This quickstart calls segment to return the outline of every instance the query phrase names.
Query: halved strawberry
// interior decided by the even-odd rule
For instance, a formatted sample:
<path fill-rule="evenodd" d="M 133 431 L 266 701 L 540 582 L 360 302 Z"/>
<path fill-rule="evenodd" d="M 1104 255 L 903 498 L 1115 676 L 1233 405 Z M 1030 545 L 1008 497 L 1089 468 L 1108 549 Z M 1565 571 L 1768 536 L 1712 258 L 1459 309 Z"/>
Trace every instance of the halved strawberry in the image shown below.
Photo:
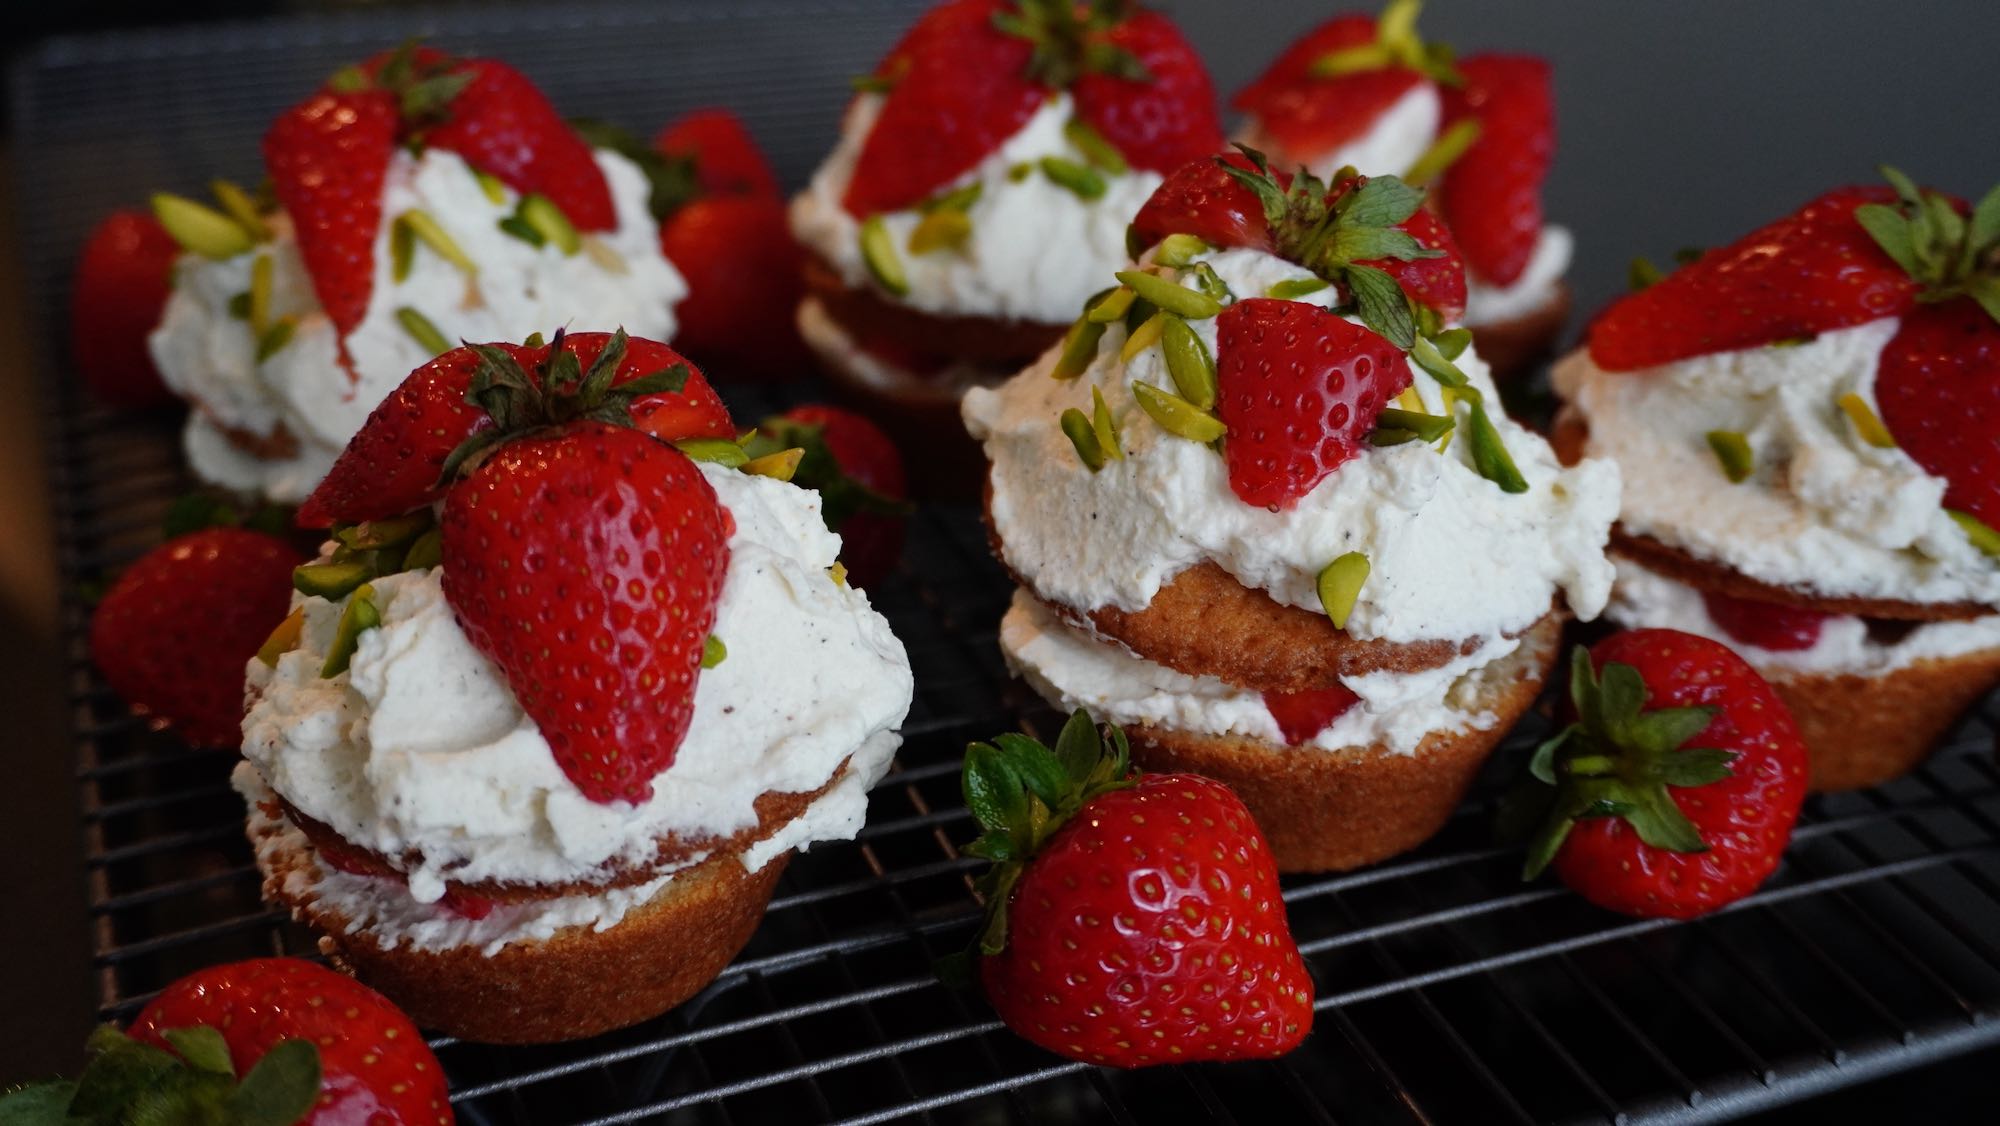
<path fill-rule="evenodd" d="M 1900 328 L 1880 355 L 1875 390 L 1883 421 L 1900 446 L 1927 471 L 1946 480 L 1945 507 L 1969 514 L 1989 527 L 2000 527 L 2000 410 L 2000 325 L 1971 298 L 1958 298 L 1944 303 L 1919 305 L 1904 315 Z"/>
<path fill-rule="evenodd" d="M 1333 151 L 1366 132 L 1380 116 L 1427 77 L 1416 69 L 1395 63 L 1333 75 L 1317 74 L 1326 61 L 1378 42 L 1378 20 L 1359 14 L 1336 17 L 1312 30 L 1287 49 L 1262 76 L 1241 91 L 1231 103 L 1238 110 L 1256 117 L 1258 127 L 1291 157 L 1306 162 Z"/>
<path fill-rule="evenodd" d="M 1463 119 L 1478 121 L 1478 138 L 1446 169 L 1438 188 L 1439 205 L 1476 277 L 1500 287 L 1517 281 L 1531 258 L 1543 227 L 1542 188 L 1553 156 L 1555 127 L 1549 64 L 1539 57 L 1490 54 L 1467 57 L 1457 64 L 1464 84 L 1445 90 L 1443 128 L 1448 129 Z"/>
<path fill-rule="evenodd" d="M 1273 251 L 1277 244 L 1261 197 L 1225 169 L 1255 172 L 1253 160 L 1239 152 L 1207 159 L 1196 160 L 1175 169 L 1144 203 L 1130 226 L 1136 247 L 1149 247 L 1174 234 L 1192 234 L 1212 246 Z M 1271 174 L 1281 190 L 1290 190 L 1291 174 L 1274 170 Z"/>
<path fill-rule="evenodd" d="M 381 220 L 382 193 L 386 171 L 397 141 L 399 123 L 396 99 L 383 89 L 348 92 L 321 91 L 280 115 L 263 140 L 264 158 L 276 198 L 292 220 L 302 258 L 320 304 L 342 337 L 362 322 L 371 298 L 374 269 L 373 248 Z"/>
<path fill-rule="evenodd" d="M 1224 147 L 1212 82 L 1198 54 L 1170 19 L 1156 12 L 1140 10 L 1103 32 L 1103 42 L 1128 53 L 1143 72 L 1143 78 L 1120 73 L 1084 72 L 1071 85 L 1078 115 L 1108 141 L 1132 167 L 1165 173 Z"/>

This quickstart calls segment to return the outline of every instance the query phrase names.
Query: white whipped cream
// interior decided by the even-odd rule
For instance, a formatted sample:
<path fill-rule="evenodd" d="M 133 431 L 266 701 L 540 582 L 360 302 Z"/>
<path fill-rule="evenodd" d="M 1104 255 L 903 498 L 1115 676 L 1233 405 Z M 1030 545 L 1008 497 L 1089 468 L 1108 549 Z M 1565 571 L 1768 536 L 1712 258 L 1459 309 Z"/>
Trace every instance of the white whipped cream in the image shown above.
<path fill-rule="evenodd" d="M 469 643 L 443 596 L 439 569 L 390 575 L 372 583 L 383 624 L 363 634 L 348 671 L 330 679 L 318 676 L 342 605 L 319 598 L 296 598 L 306 609 L 300 644 L 270 668 L 251 660 L 243 750 L 275 791 L 350 842 L 393 859 L 413 850 L 422 861 L 407 873 L 413 898 L 428 903 L 443 893 L 443 881 L 553 883 L 595 879 L 621 863 L 651 862 L 658 837 L 727 837 L 757 824 L 753 802 L 765 792 L 804 793 L 820 789 L 848 759 L 849 775 L 783 833 L 743 855 L 755 867 L 785 848 L 852 835 L 865 810 L 865 791 L 885 772 L 913 693 L 906 652 L 863 593 L 831 581 L 839 540 L 822 524 L 817 492 L 704 464 L 703 472 L 734 519 L 730 563 L 714 627 L 729 656 L 698 677 L 692 723 L 672 766 L 655 779 L 653 799 L 641 805 L 587 800 L 557 766 L 548 745 L 493 665 Z"/>
<path fill-rule="evenodd" d="M 194 404 L 185 443 L 196 474 L 221 485 L 290 503 L 307 495 L 375 406 L 431 355 L 396 319 L 399 308 L 415 308 L 450 341 L 517 340 L 562 326 L 625 329 L 634 335 L 667 340 L 677 328 L 672 308 L 687 294 L 686 282 L 661 253 L 657 227 L 648 210 L 649 184 L 634 163 L 606 150 L 595 154 L 616 204 L 617 228 L 589 235 L 623 262 L 622 270 L 610 267 L 587 250 L 567 256 L 551 244 L 537 248 L 498 229 L 497 221 L 513 214 L 518 197 L 508 189 L 493 203 L 459 155 L 435 147 L 416 157 L 398 150 L 387 169 L 370 302 L 363 320 L 346 339 L 356 378 L 339 367 L 337 334 L 316 300 L 287 217 L 271 217 L 272 241 L 223 262 L 183 254 L 162 321 L 148 340 L 153 357 L 169 387 Z M 272 315 L 298 318 L 291 341 L 260 365 L 250 324 L 228 314 L 230 299 L 249 290 L 252 262 L 262 254 L 274 260 Z M 394 218 L 412 209 L 426 212 L 479 268 L 473 304 L 464 273 L 419 241 L 406 279 L 394 281 L 389 241 Z M 295 458 L 259 460 L 230 445 L 218 427 L 267 437 L 281 426 L 297 441 Z"/>
<path fill-rule="evenodd" d="M 1583 349 L 1561 360 L 1553 374 L 1556 390 L 1589 421 L 1588 454 L 1618 461 L 1624 478 L 1623 527 L 1765 582 L 1825 597 L 1883 598 L 1919 602 L 1974 601 L 2000 605 L 2000 564 L 1980 553 L 1941 507 L 1947 483 L 1925 471 L 1902 450 L 1871 447 L 1860 439 L 1836 401 L 1851 391 L 1876 409 L 1874 387 L 1880 352 L 1897 330 L 1898 318 L 1884 319 L 1822 334 L 1804 344 L 1711 353 L 1640 371 L 1604 372 Z M 1704 436 L 1715 429 L 1742 432 L 1754 453 L 1755 473 L 1741 484 L 1730 483 Z"/>
<path fill-rule="evenodd" d="M 1067 625 L 1027 592 L 1017 590 L 1001 625 L 1000 644 L 1010 668 L 1053 705 L 1066 712 L 1084 708 L 1101 721 L 1228 737 L 1247 737 L 1282 746 L 1287 744 L 1261 693 L 1237 687 L 1215 677 L 1186 675 L 1139 657 L 1115 643 Z M 1364 747 L 1401 755 L 1412 755 L 1429 734 L 1491 728 L 1499 717 L 1479 705 L 1485 686 L 1478 673 L 1514 651 L 1519 639 L 1497 638 L 1441 667 L 1412 674 L 1381 672 L 1340 679 L 1361 699 L 1305 745 L 1327 751 Z"/>
<path fill-rule="evenodd" d="M 1530 489 L 1507 495 L 1475 471 L 1465 435 L 1455 435 L 1444 454 L 1422 443 L 1365 449 L 1284 512 L 1244 504 L 1230 489 L 1224 459 L 1212 449 L 1167 433 L 1137 406 L 1129 386 L 1135 379 L 1173 389 L 1160 347 L 1147 348 L 1126 365 L 1118 357 L 1127 333 L 1117 324 L 1104 333 L 1096 360 L 1077 380 L 1051 379 L 1056 350 L 1000 388 L 968 392 L 963 416 L 992 463 L 992 515 L 1009 566 L 1043 598 L 1083 610 L 1145 608 L 1164 581 L 1206 559 L 1282 603 L 1319 611 L 1316 576 L 1331 560 L 1353 550 L 1366 554 L 1372 569 L 1346 627 L 1356 638 L 1394 640 L 1488 638 L 1520 632 L 1547 613 L 1559 588 L 1579 616 L 1592 619 L 1604 605 L 1614 573 L 1603 549 L 1619 502 L 1617 467 L 1596 460 L 1563 470 L 1544 440 L 1505 417 L 1487 367 L 1468 349 L 1457 364 L 1485 397 L 1495 425 Z M 1091 387 L 1100 389 L 1120 428 L 1125 457 L 1091 473 L 1057 424 L 1064 408 L 1091 409 Z M 1255 250 L 1229 250 L 1202 255 L 1238 297 L 1262 296 L 1274 282 L 1311 277 L 1296 265 Z M 1413 382 L 1429 413 L 1444 413 L 1440 386 L 1419 371 Z M 1217 330 L 1214 318 L 1189 323 L 1214 353 Z M 1301 300 L 1327 306 L 1335 291 L 1326 288 Z"/>
<path fill-rule="evenodd" d="M 1544 310 L 1558 299 L 1562 282 L 1573 254 L 1574 239 L 1565 227 L 1549 225 L 1542 228 L 1528 262 L 1514 282 L 1500 286 L 1481 280 L 1467 267 L 1467 304 L 1463 322 L 1474 327 L 1508 321 Z"/>
<path fill-rule="evenodd" d="M 1021 129 L 971 171 L 939 189 L 938 194 L 980 183 L 980 197 L 967 211 L 972 233 L 961 248 L 911 255 L 907 239 L 923 215 L 913 208 L 882 215 L 908 276 L 909 293 L 894 300 L 930 314 L 975 316 L 1045 323 L 1068 323 L 1078 316 L 1083 302 L 1126 262 L 1126 228 L 1163 178 L 1157 173 L 1136 169 L 1119 176 L 1101 172 L 1107 188 L 1102 196 L 1089 201 L 1050 180 L 1038 167 L 1018 179 L 1010 174 L 1018 165 L 1033 165 L 1050 155 L 1083 164 L 1087 160 L 1062 132 L 1073 114 L 1069 93 L 1052 96 Z M 880 95 L 862 94 L 848 108 L 839 144 L 790 207 L 791 226 L 799 241 L 833 266 L 851 287 L 874 286 L 859 246 L 860 222 L 841 205 L 863 147 L 883 103 Z"/>
<path fill-rule="evenodd" d="M 1707 637 L 1731 647 L 1766 675 L 1787 673 L 1882 676 L 1926 659 L 1947 659 L 2000 648 L 2000 614 L 1961 621 L 1918 623 L 1899 639 L 1888 643 L 1873 640 L 1863 619 L 1845 614 L 1825 619 L 1816 643 L 1803 650 L 1768 650 L 1733 637 L 1711 618 L 1700 591 L 1620 557 L 1616 562 L 1619 576 L 1605 616 L 1625 628 L 1668 628 Z"/>

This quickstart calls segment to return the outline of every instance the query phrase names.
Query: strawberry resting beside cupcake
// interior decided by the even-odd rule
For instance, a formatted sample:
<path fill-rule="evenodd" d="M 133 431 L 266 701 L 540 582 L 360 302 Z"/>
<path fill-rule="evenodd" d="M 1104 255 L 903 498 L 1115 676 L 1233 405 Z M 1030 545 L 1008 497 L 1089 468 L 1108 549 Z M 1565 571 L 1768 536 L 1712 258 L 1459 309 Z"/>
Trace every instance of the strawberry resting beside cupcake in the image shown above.
<path fill-rule="evenodd" d="M 799 310 L 801 332 L 832 375 L 935 465 L 932 449 L 972 480 L 977 458 L 959 442 L 952 417 L 963 388 L 1009 376 L 1055 341 L 1086 295 L 1126 258 L 1126 226 L 1165 173 L 1222 145 L 1211 83 L 1198 57 L 1167 18 L 1131 3 L 1070 4 L 1067 0 L 952 0 L 929 10 L 858 87 L 837 146 L 792 205 L 791 226 L 808 253 L 808 298 Z"/>
<path fill-rule="evenodd" d="M 1505 417 L 1485 366 L 1455 323 L 1464 303 L 1464 274 L 1448 234 L 1395 177 L 1323 181 L 1270 173 L 1255 156 L 1199 160 L 1175 172 L 1140 212 L 1134 230 L 1146 252 L 1089 302 L 1060 347 L 1004 386 L 967 394 L 964 419 L 991 459 L 987 507 L 997 552 L 1021 585 L 1001 632 L 1010 664 L 1045 696 L 1125 727 L 1142 766 L 1217 775 L 1245 798 L 1286 871 L 1355 867 L 1416 845 L 1439 826 L 1494 743 L 1528 705 L 1553 661 L 1563 599 L 1584 618 L 1600 611 L 1613 575 L 1603 547 L 1617 504 L 1617 469 L 1600 461 L 1562 470 L 1545 442 Z"/>
<path fill-rule="evenodd" d="M 463 340 L 515 339 L 581 315 L 665 340 L 675 331 L 673 305 L 687 293 L 683 278 L 662 254 L 644 175 L 629 159 L 589 145 L 522 74 L 494 59 L 454 58 L 426 48 L 408 48 L 341 71 L 272 123 L 262 149 L 273 198 L 260 201 L 226 182 L 216 185 L 223 211 L 179 197 L 156 196 L 156 212 L 184 247 L 165 312 L 149 339 L 152 356 L 169 387 L 193 405 L 184 442 L 195 474 L 218 485 L 292 504 L 308 494 L 370 412 L 413 369 Z"/>
<path fill-rule="evenodd" d="M 321 931 L 327 952 L 430 1026 L 473 1039 L 513 1042 L 577 1038 L 654 1016 L 707 984 L 751 935 L 792 848 L 852 836 L 865 816 L 866 790 L 885 771 L 913 692 L 907 655 L 865 596 L 847 585 L 815 494 L 787 482 L 797 452 L 745 460 L 726 412 L 703 377 L 668 347 L 617 333 L 458 348 L 421 367 L 376 410 L 301 512 L 335 529 L 322 558 L 297 570 L 294 610 L 250 666 L 238 787 L 251 806 L 249 828 L 269 897 Z"/>
<path fill-rule="evenodd" d="M 1303 166 L 1325 179 L 1347 165 L 1365 174 L 1391 174 L 1434 189 L 1431 202 L 1453 230 L 1467 266 L 1466 325 L 1474 330 L 1482 356 L 1503 379 L 1549 349 L 1569 310 L 1569 294 L 1562 280 L 1573 252 L 1570 232 L 1544 221 L 1542 191 L 1554 150 L 1555 128 L 1549 65 L 1539 57 L 1486 53 L 1458 57 L 1447 45 L 1423 41 L 1415 28 L 1422 0 L 1390 0 L 1378 18 L 1359 14 L 1336 17 L 1304 35 L 1233 100 L 1246 119 L 1239 137 L 1281 167 Z"/>
<path fill-rule="evenodd" d="M 1619 576 L 1609 615 L 1623 625 L 1673 628 L 1725 641 L 1768 678 L 1799 721 L 1818 790 L 1867 786 L 1899 775 L 1919 761 L 1962 713 L 2000 677 L 2000 437 L 2000 274 L 2000 191 L 1971 206 L 1888 171 L 1894 186 L 1839 188 L 1613 304 L 1593 323 L 1586 346 L 1557 365 L 1554 383 L 1567 404 L 1556 434 L 1564 453 L 1616 459 L 1626 487 L 1614 544 Z"/>

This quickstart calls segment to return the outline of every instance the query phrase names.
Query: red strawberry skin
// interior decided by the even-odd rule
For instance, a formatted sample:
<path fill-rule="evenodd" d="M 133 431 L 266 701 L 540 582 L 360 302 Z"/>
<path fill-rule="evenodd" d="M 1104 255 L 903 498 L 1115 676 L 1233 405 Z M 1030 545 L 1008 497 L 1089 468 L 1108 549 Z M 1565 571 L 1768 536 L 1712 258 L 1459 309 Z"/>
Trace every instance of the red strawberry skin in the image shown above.
<path fill-rule="evenodd" d="M 693 160 L 700 188 L 707 195 L 744 195 L 781 199 L 779 184 L 766 158 L 741 120 L 728 109 L 714 107 L 690 111 L 662 129 L 655 137 L 651 146 L 663 155 Z"/>
<path fill-rule="evenodd" d="M 398 112 L 393 96 L 379 89 L 352 93 L 320 92 L 280 116 L 263 139 L 264 158 L 278 201 L 293 221 L 303 262 L 312 279 L 319 302 L 342 337 L 364 318 L 372 290 L 374 242 L 380 225 L 384 176 L 397 140 Z"/>
<path fill-rule="evenodd" d="M 472 644 L 499 667 L 527 715 L 535 721 L 564 773 L 594 802 L 643 802 L 652 795 L 654 778 L 672 764 L 688 727 L 704 641 L 712 629 L 728 558 L 725 511 L 692 460 L 644 433 L 598 422 L 584 422 L 553 433 L 506 443 L 446 495 L 442 526 L 443 591 Z"/>
<path fill-rule="evenodd" d="M 1463 87 L 1445 90 L 1443 129 L 1469 118 L 1480 122 L 1480 137 L 1446 170 L 1438 186 L 1439 204 L 1475 276 L 1493 285 L 1506 286 L 1519 279 L 1531 257 L 1543 225 L 1541 192 L 1553 155 L 1555 139 L 1554 107 L 1549 65 L 1542 59 L 1526 56 L 1488 54 L 1467 57 L 1457 65 L 1465 80 Z"/>
<path fill-rule="evenodd" d="M 1224 147 L 1213 86 L 1202 60 L 1171 20 L 1156 12 L 1140 10 L 1105 33 L 1106 41 L 1131 53 L 1147 70 L 1150 80 L 1135 80 L 1099 73 L 1084 73 L 1071 87 L 1078 115 L 1116 148 L 1133 167 L 1166 173 L 1193 159 L 1211 155 Z"/>
<path fill-rule="evenodd" d="M 1557 852 L 1552 865 L 1564 883 L 1590 901 L 1610 910 L 1638 916 L 1686 918 L 1706 913 L 1753 892 L 1777 867 L 1804 798 L 1807 782 L 1807 756 L 1789 712 L 1767 683 L 1746 663 L 1721 643 L 1672 630 L 1650 629 L 1618 633 L 1591 648 L 1592 661 L 1600 671 L 1610 661 L 1634 666 L 1647 688 L 1646 710 L 1703 705 L 1720 709 L 1708 726 L 1685 745 L 1734 751 L 1731 776 L 1700 787 L 1669 787 L 1668 794 L 1710 847 L 1706 852 L 1685 855 L 1646 845 L 1624 819 L 1608 817 L 1579 819 Z"/>
<path fill-rule="evenodd" d="M 143 1009 L 128 1031 L 135 1040 L 169 1049 L 164 1031 L 207 1025 L 223 1034 L 239 1079 L 280 1040 L 304 1039 L 318 1045 L 322 1074 L 320 1099 L 301 1126 L 353 1126 L 396 1123 L 402 1126 L 447 1126 L 454 1121 L 443 1070 L 410 1019 L 378 993 L 345 976 L 315 964 L 292 958 L 264 958 L 210 967 L 172 983 Z"/>
<path fill-rule="evenodd" d="M 1824 625 L 1833 615 L 1803 608 L 1736 598 L 1704 590 L 1702 595 L 1707 613 L 1713 622 L 1736 641 L 1771 651 L 1800 651 L 1812 648 L 1819 640 Z"/>
<path fill-rule="evenodd" d="M 469 347 L 450 350 L 415 371 L 370 414 L 323 480 L 299 507 L 297 524 L 312 528 L 395 517 L 436 501 L 443 493 L 437 486 L 449 455 L 467 438 L 492 426 L 492 418 L 465 398 L 479 359 Z M 662 440 L 733 437 L 734 429 L 725 407 L 699 370 L 691 367 L 682 392 L 650 396 L 632 405 L 635 424 Z M 633 337 L 613 385 L 685 362 L 673 348 Z M 580 367 L 587 370 L 611 338 L 607 333 L 566 334 L 562 346 L 577 355 Z M 532 373 L 548 354 L 549 347 L 495 344 Z"/>
<path fill-rule="evenodd" d="M 1380 259 L 1359 263 L 1383 270 L 1396 279 L 1410 298 L 1437 311 L 1445 324 L 1455 323 L 1463 316 L 1467 299 L 1467 274 L 1464 256 L 1449 228 L 1430 210 L 1420 209 L 1398 226 L 1426 248 L 1443 252 L 1441 257 L 1408 260 Z"/>
<path fill-rule="evenodd" d="M 713 195 L 691 201 L 669 216 L 660 228 L 661 250 L 688 281 L 689 294 L 674 310 L 679 325 L 674 344 L 718 372 L 757 380 L 799 377 L 813 369 L 813 357 L 798 332 L 792 312 L 804 297 L 804 253 L 788 232 L 785 204 L 774 195 Z"/>
<path fill-rule="evenodd" d="M 1277 143 L 1286 162 L 1309 165 L 1365 133 L 1375 121 L 1413 88 L 1428 79 L 1406 67 L 1389 67 L 1330 78 L 1315 77 L 1310 70 L 1317 60 L 1336 51 L 1376 42 L 1378 31 L 1376 19 L 1362 14 L 1336 17 L 1314 29 L 1287 49 L 1260 78 L 1240 92 L 1232 102 L 1237 110 L 1256 117 L 1261 132 Z"/>
<path fill-rule="evenodd" d="M 525 75 L 503 63 L 489 59 L 466 59 L 453 69 L 474 74 L 471 82 L 449 105 L 447 120 L 424 133 L 425 142 L 459 153 L 473 166 L 494 175 L 519 192 L 539 192 L 556 204 L 580 231 L 601 231 L 616 228 L 617 216 L 608 185 L 589 145 L 572 129 L 543 94 Z"/>
<path fill-rule="evenodd" d="M 1025 76 L 1033 48 L 1027 40 L 1000 32 L 991 18 L 1006 6 L 1001 0 L 951 0 L 926 12 L 874 73 L 894 82 L 860 154 L 842 204 L 856 217 L 911 207 L 975 166 L 1027 123 L 1048 93 Z"/>
<path fill-rule="evenodd" d="M 1895 194 L 1887 188 L 1849 187 L 1823 194 L 1799 210 L 1693 262 L 1647 288 L 1616 301 L 1591 326 L 1588 347 L 1593 362 L 1608 372 L 1636 370 L 1710 353 L 1742 349 L 1852 326 L 1913 308 L 1921 286 L 1881 250 L 1853 215 L 1865 203 L 1894 203 Z M 1454 223 L 1455 232 L 1463 242 L 1466 232 Z"/>
<path fill-rule="evenodd" d="M 1298 746 L 1310 742 L 1359 702 L 1359 697 L 1343 685 L 1337 683 L 1327 688 L 1295 693 L 1264 692 L 1263 701 L 1276 722 L 1287 745 Z"/>
<path fill-rule="evenodd" d="M 146 338 L 159 323 L 171 290 L 171 272 L 181 248 L 151 214 L 139 210 L 116 211 L 98 224 L 87 241 L 78 264 L 71 295 L 71 353 L 78 372 L 94 396 L 107 405 L 132 408 L 157 406 L 173 401 L 152 360 Z"/>
<path fill-rule="evenodd" d="M 785 412 L 785 420 L 820 428 L 820 436 L 842 473 L 868 489 L 897 501 L 908 498 L 903 460 L 890 438 L 869 419 L 850 411 L 827 405 L 802 405 Z M 905 536 L 906 517 L 882 512 L 856 511 L 847 516 L 834 530 L 842 537 L 841 561 L 848 569 L 848 582 L 866 588 L 887 577 L 901 557 Z"/>
<path fill-rule="evenodd" d="M 1147 246 L 1179 232 L 1194 235 L 1212 246 L 1272 251 L 1276 245 L 1258 196 L 1227 173 L 1212 157 L 1187 163 L 1173 171 L 1143 205 L 1133 220 L 1134 235 Z M 1239 152 L 1219 159 L 1237 168 L 1252 169 L 1252 163 Z M 1275 173 L 1281 184 L 1289 186 L 1291 176 L 1282 172 Z"/>
<path fill-rule="evenodd" d="M 276 537 L 236 528 L 210 528 L 177 537 L 141 557 L 122 574 L 95 609 L 91 627 L 91 653 L 110 686 L 135 709 L 167 721 L 190 745 L 236 748 L 242 739 L 244 668 L 289 610 L 293 567 L 303 561 L 290 545 Z"/>
<path fill-rule="evenodd" d="M 1228 428 L 1224 451 L 1231 489 L 1245 504 L 1277 510 L 1289 507 L 1361 450 L 1381 410 L 1412 382 L 1406 358 L 1391 342 L 1318 306 L 1291 301 L 1252 297 L 1225 308 L 1218 318 L 1218 415 Z"/>
<path fill-rule="evenodd" d="M 1134 786 L 1096 797 L 1052 836 L 1022 874 L 1011 895 L 1007 941 L 1001 953 L 980 960 L 985 993 L 1009 1028 L 1038 1045 L 1072 1058 L 1114 1067 L 1279 1056 L 1299 1044 L 1311 1029 L 1313 986 L 1289 932 L 1273 859 L 1244 805 L 1227 787 L 1198 775 L 1143 775 Z"/>
<path fill-rule="evenodd" d="M 1880 358 L 1875 391 L 1884 422 L 1899 444 L 1922 468 L 1946 481 L 1945 507 L 1968 513 L 1989 526 L 2000 527 L 2000 431 L 1992 422 L 2000 416 L 2000 327 L 1970 298 L 1960 298 L 1939 304 L 1917 306 L 1907 314 Z"/>

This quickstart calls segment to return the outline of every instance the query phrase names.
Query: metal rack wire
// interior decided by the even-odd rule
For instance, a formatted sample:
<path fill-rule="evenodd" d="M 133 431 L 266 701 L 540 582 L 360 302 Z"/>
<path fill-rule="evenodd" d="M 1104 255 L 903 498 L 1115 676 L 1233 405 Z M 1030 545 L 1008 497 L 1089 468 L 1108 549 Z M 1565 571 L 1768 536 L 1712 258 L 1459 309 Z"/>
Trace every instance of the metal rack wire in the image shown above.
<path fill-rule="evenodd" d="M 858 842 L 813 850 L 793 863 L 755 940 L 714 985 L 680 1010 L 636 1028 L 572 1045 L 509 1049 L 437 1040 L 465 1123 L 1048 1121 L 1713 1121 L 2000 1041 L 2000 771 L 1993 758 L 1996 706 L 1967 721 L 1929 766 L 1883 790 L 1811 799 L 1784 868 L 1759 895 L 1693 925 L 1625 920 L 1596 911 L 1550 884 L 1520 885 L 1514 856 L 1490 845 L 1488 804 L 1477 798 L 1422 850 L 1360 873 L 1287 881 L 1286 902 L 1320 992 L 1316 1034 L 1284 1061 L 1122 1074 L 1067 1063 L 1011 1037 L 978 999 L 937 985 L 928 963 L 968 940 L 974 920 L 968 862 L 955 847 L 974 835 L 954 773 L 964 742 L 1025 723 L 1047 735 L 1052 717 L 1007 679 L 994 639 L 1008 589 L 969 510 L 933 509 L 918 516 L 902 572 L 876 595 L 921 670 L 905 746 Z M 64 634 L 101 1011 L 123 1017 L 170 979 L 207 963 L 277 951 L 311 953 L 311 939 L 261 904 L 224 755 L 190 751 L 130 718 L 89 665 L 85 587 L 149 546 L 167 502 L 184 488 L 173 421 L 90 409 L 49 364 L 47 429 L 62 573 Z M 245 154 L 286 75 L 400 36 L 402 26 L 357 19 L 52 45 L 14 73 L 15 137 L 45 158 L 23 203 L 32 282 L 44 324 L 56 324 L 68 258 L 91 219 L 120 200 L 96 163 L 106 143 L 178 154 L 128 175 L 139 182 L 181 183 Z M 466 18 L 473 39 L 538 19 L 556 54 L 657 25 L 729 38 L 731 26 L 680 23 L 673 6 L 619 9 L 597 25 L 530 8 Z M 878 21 L 820 43 L 819 66 L 856 70 L 904 13 L 874 4 L 853 19 Z M 153 127 L 187 143 L 140 142 L 109 111 L 136 96 L 162 100 Z M 243 57 L 250 92 L 204 73 L 202 46 Z M 613 74 L 565 104 L 609 104 L 629 75 Z M 1495 757 L 1494 777 L 1514 768 L 1529 731 Z M 731 391 L 739 416 L 756 417 L 767 397 Z"/>

